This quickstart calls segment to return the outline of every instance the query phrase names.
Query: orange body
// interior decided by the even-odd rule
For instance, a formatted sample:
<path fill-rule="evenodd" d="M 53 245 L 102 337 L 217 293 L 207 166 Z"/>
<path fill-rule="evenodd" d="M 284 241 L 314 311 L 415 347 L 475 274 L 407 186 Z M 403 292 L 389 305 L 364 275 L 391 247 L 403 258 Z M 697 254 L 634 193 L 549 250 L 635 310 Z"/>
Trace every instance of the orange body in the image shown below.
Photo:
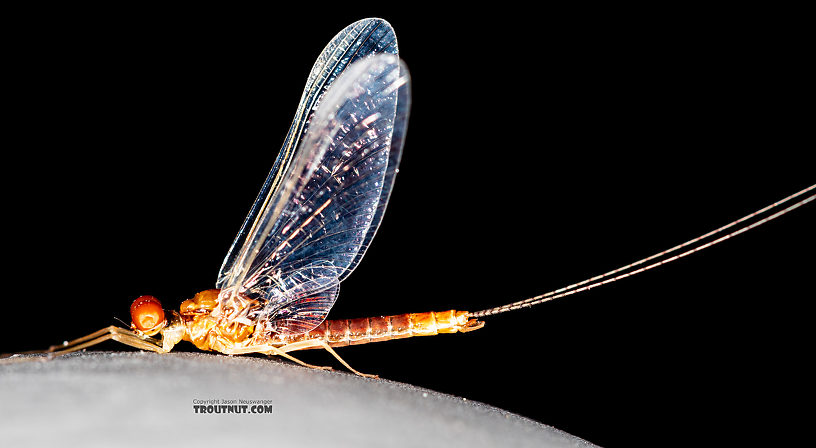
<path fill-rule="evenodd" d="M 485 323 L 468 318 L 468 312 L 451 310 L 447 311 L 404 314 L 389 316 L 339 320 L 328 320 L 309 332 L 295 335 L 264 334 L 263 332 L 255 332 L 256 327 L 252 321 L 240 316 L 224 317 L 229 312 L 219 309 L 218 290 L 214 289 L 200 292 L 194 298 L 183 302 L 180 309 L 179 322 L 167 329 L 178 328 L 178 339 L 190 341 L 202 350 L 213 350 L 225 353 L 233 349 L 264 345 L 284 346 L 288 344 L 315 339 L 321 339 L 333 347 L 362 344 L 418 336 L 427 336 L 445 333 L 467 332 L 481 328 Z"/>
<path fill-rule="evenodd" d="M 274 336 L 272 341 L 279 341 L 284 344 L 292 343 L 312 339 L 323 339 L 332 347 L 363 344 L 417 336 L 428 336 L 446 333 L 466 332 L 481 328 L 484 324 L 473 319 L 468 319 L 468 312 L 450 310 L 441 312 L 430 312 L 341 320 L 331 320 L 325 321 L 313 330 L 303 334 L 287 336 Z"/>

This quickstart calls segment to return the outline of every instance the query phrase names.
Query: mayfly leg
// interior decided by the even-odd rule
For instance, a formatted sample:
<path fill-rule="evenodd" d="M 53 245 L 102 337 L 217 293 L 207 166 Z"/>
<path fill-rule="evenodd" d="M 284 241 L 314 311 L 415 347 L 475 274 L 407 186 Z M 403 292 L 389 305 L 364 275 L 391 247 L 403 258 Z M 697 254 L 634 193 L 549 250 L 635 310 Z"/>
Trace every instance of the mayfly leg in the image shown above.
<path fill-rule="evenodd" d="M 129 346 L 140 349 L 153 351 L 159 353 L 164 353 L 164 350 L 159 342 L 151 338 L 142 337 L 130 330 L 114 326 L 109 326 L 90 334 L 64 343 L 59 345 L 52 345 L 48 349 L 23 352 L 19 354 L 47 354 L 49 358 L 62 355 L 87 348 L 111 339 Z"/>
<path fill-rule="evenodd" d="M 378 375 L 366 374 L 358 371 L 354 369 L 331 348 L 328 343 L 321 339 L 317 338 L 292 343 L 279 347 L 267 344 L 227 350 L 222 352 L 229 355 L 237 355 L 253 353 L 260 353 L 268 355 L 279 356 L 283 357 L 306 367 L 324 370 L 332 370 L 332 368 L 327 366 L 318 366 L 306 363 L 292 356 L 287 352 L 309 349 L 317 349 L 321 348 L 325 349 L 331 354 L 344 366 L 357 375 L 370 378 L 378 378 Z"/>
<path fill-rule="evenodd" d="M 233 349 L 222 350 L 222 353 L 229 355 L 238 355 L 256 353 L 283 357 L 305 367 L 323 370 L 332 370 L 332 368 L 327 366 L 320 366 L 309 364 L 290 355 L 281 348 L 272 345 L 264 344 L 263 345 L 259 345 Z"/>
<path fill-rule="evenodd" d="M 315 348 L 322 348 L 326 350 L 331 354 L 344 366 L 357 375 L 369 378 L 379 378 L 378 375 L 366 374 L 358 371 L 353 368 L 333 350 L 329 344 L 324 339 L 317 338 L 288 344 L 280 348 L 280 350 L 285 352 Z"/>

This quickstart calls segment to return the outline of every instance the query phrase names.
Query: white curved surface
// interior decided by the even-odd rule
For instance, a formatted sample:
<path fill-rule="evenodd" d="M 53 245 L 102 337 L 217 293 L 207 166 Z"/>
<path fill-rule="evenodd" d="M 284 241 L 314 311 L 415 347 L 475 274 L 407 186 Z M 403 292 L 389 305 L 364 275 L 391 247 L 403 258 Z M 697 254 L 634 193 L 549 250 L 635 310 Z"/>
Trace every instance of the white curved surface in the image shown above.
<path fill-rule="evenodd" d="M 272 360 L 191 353 L 160 355 L 142 352 L 90 352 L 66 355 L 46 362 L 17 362 L 0 364 L 0 446 L 160 446 L 165 445 L 194 446 L 274 446 L 335 447 L 386 446 L 393 447 L 468 446 L 590 447 L 594 445 L 551 427 L 490 406 L 391 381 L 363 378 L 342 372 L 314 370 Z M 271 400 L 273 414 L 195 414 L 192 400 Z"/>

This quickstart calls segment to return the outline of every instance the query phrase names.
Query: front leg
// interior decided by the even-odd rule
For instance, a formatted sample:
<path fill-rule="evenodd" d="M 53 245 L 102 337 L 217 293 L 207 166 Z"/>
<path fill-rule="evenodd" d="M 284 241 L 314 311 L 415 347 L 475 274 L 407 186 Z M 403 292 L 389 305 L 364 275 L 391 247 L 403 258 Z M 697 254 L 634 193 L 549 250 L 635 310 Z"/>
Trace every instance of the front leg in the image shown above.
<path fill-rule="evenodd" d="M 54 345 L 45 350 L 30 351 L 19 353 L 22 354 L 48 354 L 48 359 L 90 347 L 111 339 L 129 346 L 140 349 L 161 353 L 165 353 L 169 351 L 164 349 L 159 341 L 149 337 L 141 336 L 130 330 L 114 326 L 109 326 L 88 335 L 64 343 L 60 345 Z M 26 358 L 21 360 L 33 360 L 38 358 Z"/>

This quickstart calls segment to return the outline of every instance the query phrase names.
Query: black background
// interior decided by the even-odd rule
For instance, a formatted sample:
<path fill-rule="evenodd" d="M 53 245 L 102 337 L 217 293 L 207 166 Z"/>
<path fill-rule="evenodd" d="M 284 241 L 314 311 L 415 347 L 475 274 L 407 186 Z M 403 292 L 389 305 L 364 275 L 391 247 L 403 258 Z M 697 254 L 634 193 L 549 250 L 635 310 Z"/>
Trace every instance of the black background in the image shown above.
<path fill-rule="evenodd" d="M 371 15 L 391 21 L 412 76 L 413 106 L 401 170 L 383 224 L 363 262 L 344 284 L 331 318 L 452 309 L 477 310 L 537 295 L 609 270 L 697 236 L 808 186 L 816 177 L 803 158 L 813 151 L 812 120 L 801 108 L 812 107 L 812 77 L 803 48 L 804 31 L 790 14 L 744 11 L 575 10 L 571 11 L 444 12 L 407 6 L 401 9 L 285 11 L 40 11 L 20 16 L 5 57 L 4 214 L 7 260 L 1 350 L 5 352 L 41 348 L 125 320 L 130 301 L 140 294 L 155 294 L 170 309 L 199 290 L 213 287 L 218 268 L 273 162 L 290 123 L 311 65 L 325 44 L 346 24 Z M 812 298 L 814 205 L 809 205 L 768 225 L 665 267 L 573 297 L 488 319 L 485 329 L 473 333 L 411 339 L 346 348 L 340 353 L 357 370 L 502 407 L 607 447 L 735 440 L 741 434 L 793 433 L 809 421 L 790 406 L 812 400 L 812 314 L 804 312 Z M 310 363 L 333 364 L 329 355 L 315 351 L 300 356 Z M 108 342 L 99 349 L 129 350 Z"/>

